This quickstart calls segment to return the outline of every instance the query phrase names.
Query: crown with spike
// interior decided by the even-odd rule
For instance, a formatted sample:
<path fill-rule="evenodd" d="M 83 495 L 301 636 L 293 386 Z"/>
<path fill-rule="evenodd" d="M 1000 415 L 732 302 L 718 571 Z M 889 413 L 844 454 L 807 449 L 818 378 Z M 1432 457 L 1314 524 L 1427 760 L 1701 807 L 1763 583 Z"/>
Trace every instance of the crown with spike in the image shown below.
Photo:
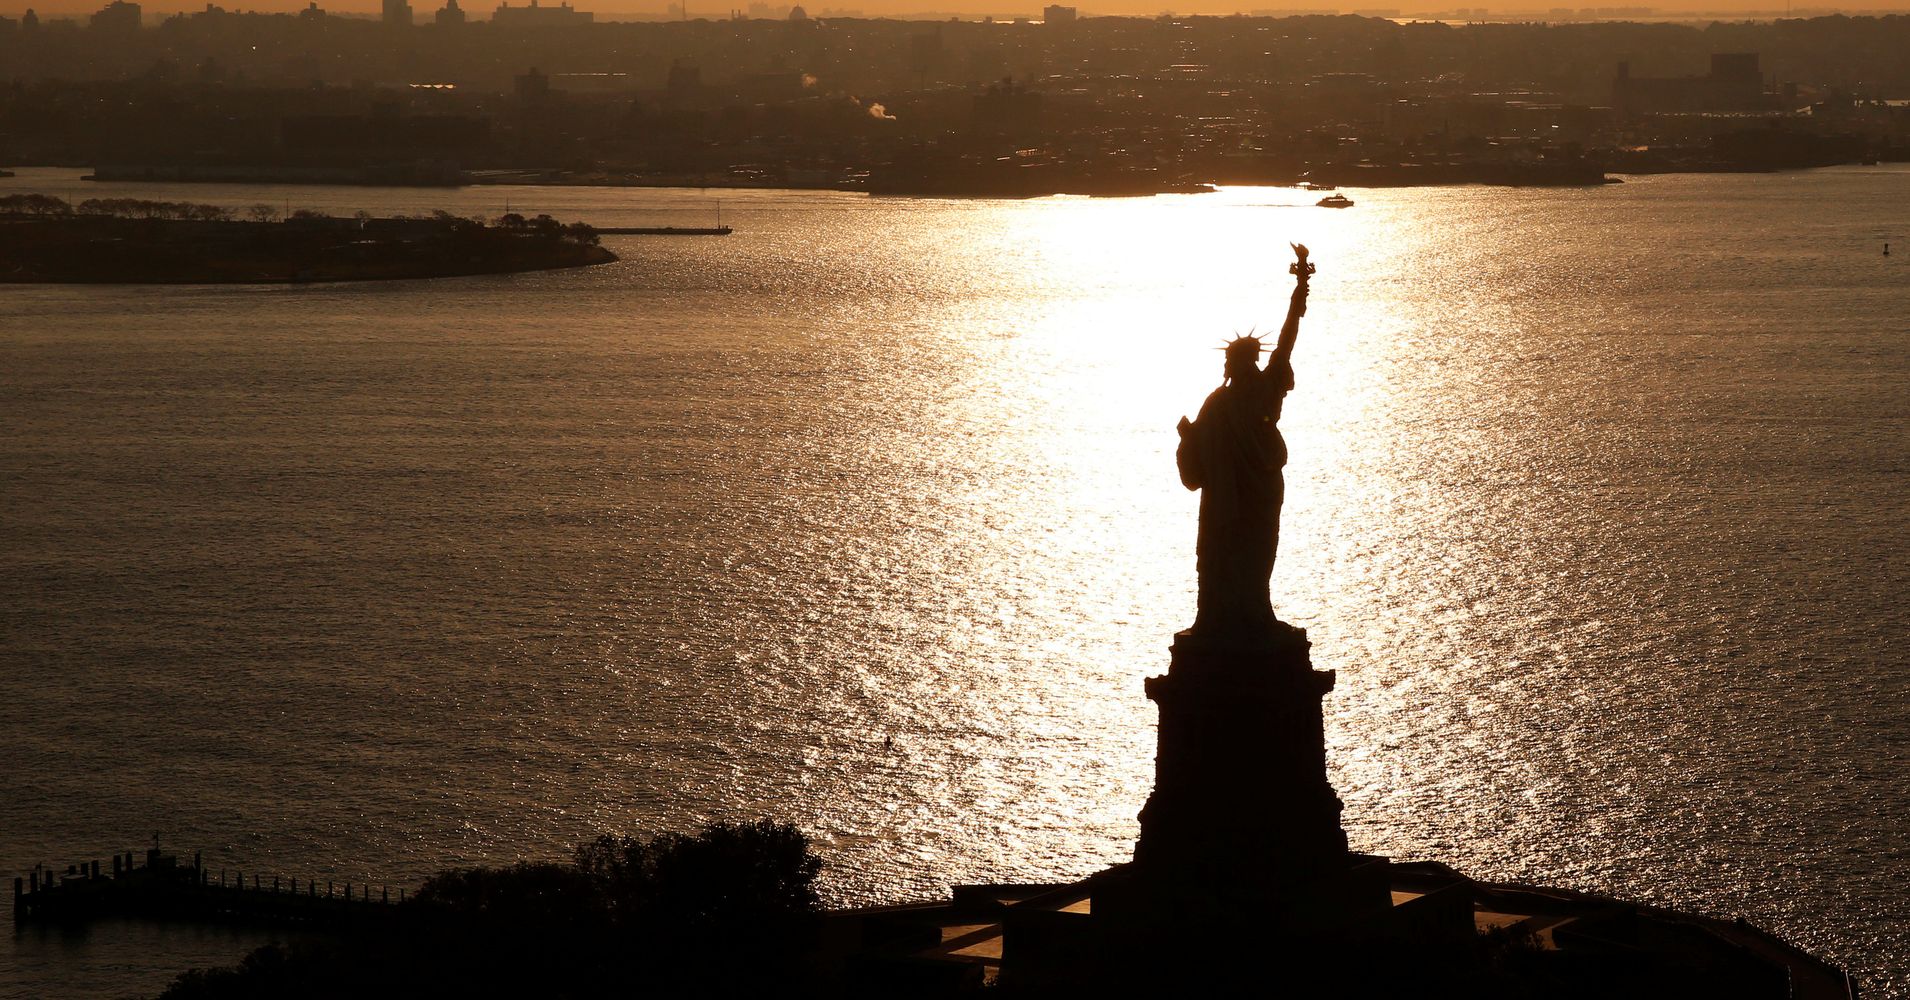
<path fill-rule="evenodd" d="M 1253 329 L 1248 334 L 1236 337 L 1226 342 L 1220 349 L 1225 352 L 1226 361 L 1230 369 L 1235 362 L 1251 365 L 1257 365 L 1260 354 L 1265 350 L 1262 340 L 1255 333 Z"/>

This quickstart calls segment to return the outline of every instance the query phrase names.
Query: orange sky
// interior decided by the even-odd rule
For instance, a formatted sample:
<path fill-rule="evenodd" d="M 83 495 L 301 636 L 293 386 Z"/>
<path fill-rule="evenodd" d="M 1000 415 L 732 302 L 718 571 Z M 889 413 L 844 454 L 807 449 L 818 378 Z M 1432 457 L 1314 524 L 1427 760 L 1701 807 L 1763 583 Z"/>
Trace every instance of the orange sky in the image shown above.
<path fill-rule="evenodd" d="M 1166 10 L 1187 14 L 1250 13 L 1257 10 L 1336 10 L 1346 13 L 1370 9 L 1397 9 L 1406 15 L 1482 6 L 1495 13 L 1543 12 L 1555 7 L 1618 6 L 1654 6 L 1637 0 L 1456 0 L 1345 0 L 1309 5 L 1299 0 L 1211 0 L 1207 2 L 1149 2 L 1145 0 L 1105 0 L 1092 6 L 1076 3 L 1083 14 L 1154 15 Z M 868 16 L 921 15 L 931 12 L 1037 16 L 1048 0 L 816 0 L 805 5 L 813 16 L 828 10 L 859 11 Z M 84 15 L 96 10 L 108 0 L 7 0 L 0 4 L 0 14 L 16 17 L 30 6 L 43 17 Z M 634 16 L 661 16 L 670 0 L 570 0 L 576 7 L 610 19 Z M 1682 11 L 1767 13 L 1787 9 L 1782 2 L 1701 1 L 1654 7 L 1662 18 Z M 1801 0 L 1790 7 L 1800 15 L 1837 9 L 1847 11 L 1910 11 L 1910 0 L 1868 0 L 1856 6 L 1833 8 Z M 229 10 L 289 11 L 303 8 L 306 0 L 214 0 Z M 726 16 L 732 6 L 747 8 L 749 0 L 689 0 L 691 16 Z M 318 0 L 330 12 L 371 14 L 379 8 L 373 0 Z M 143 2 L 149 22 L 158 14 L 200 9 L 204 2 Z M 497 0 L 459 0 L 462 6 L 477 17 L 487 17 Z M 410 0 L 421 21 L 443 4 L 442 0 Z M 767 0 L 772 7 L 785 5 L 789 0 Z"/>

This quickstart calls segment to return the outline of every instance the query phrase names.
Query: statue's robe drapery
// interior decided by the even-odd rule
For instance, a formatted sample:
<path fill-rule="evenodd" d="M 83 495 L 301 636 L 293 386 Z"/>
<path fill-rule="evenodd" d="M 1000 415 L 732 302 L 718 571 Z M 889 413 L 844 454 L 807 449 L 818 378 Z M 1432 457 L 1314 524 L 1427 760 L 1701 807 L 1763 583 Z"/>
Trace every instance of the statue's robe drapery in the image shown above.
<path fill-rule="evenodd" d="M 1276 555 L 1287 449 L 1277 426 L 1284 398 L 1295 382 L 1289 360 L 1276 355 L 1264 369 L 1222 385 L 1210 394 L 1193 423 L 1184 431 L 1177 457 L 1183 484 L 1201 491 L 1197 548 L 1198 606 L 1195 632 L 1258 632 L 1274 619 L 1269 596 L 1269 581 Z"/>

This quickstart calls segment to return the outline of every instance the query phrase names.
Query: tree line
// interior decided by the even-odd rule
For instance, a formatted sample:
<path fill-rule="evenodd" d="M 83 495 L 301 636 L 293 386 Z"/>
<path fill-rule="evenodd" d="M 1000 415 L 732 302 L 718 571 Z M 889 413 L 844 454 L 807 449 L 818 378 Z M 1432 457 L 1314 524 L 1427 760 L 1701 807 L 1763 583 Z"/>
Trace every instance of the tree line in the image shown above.
<path fill-rule="evenodd" d="M 709 995 L 805 995 L 817 984 L 805 956 L 815 944 L 820 906 L 816 883 L 822 863 L 798 828 L 762 819 L 752 823 L 714 823 L 693 835 L 670 833 L 646 839 L 604 836 L 578 847 L 568 862 L 521 862 L 510 866 L 453 869 L 436 875 L 396 911 L 399 916 L 327 939 L 319 937 L 257 949 L 235 968 L 188 971 L 171 984 L 162 1000 L 248 1000 L 265 997 L 305 1000 L 378 1000 L 435 996 L 570 997 Z"/>
<path fill-rule="evenodd" d="M 215 205 L 127 198 L 102 198 L 87 199 L 75 205 L 58 197 L 35 192 L 0 196 L 0 213 L 39 216 L 85 215 L 137 219 L 159 219 L 205 221 L 228 221 L 236 216 L 234 210 Z"/>

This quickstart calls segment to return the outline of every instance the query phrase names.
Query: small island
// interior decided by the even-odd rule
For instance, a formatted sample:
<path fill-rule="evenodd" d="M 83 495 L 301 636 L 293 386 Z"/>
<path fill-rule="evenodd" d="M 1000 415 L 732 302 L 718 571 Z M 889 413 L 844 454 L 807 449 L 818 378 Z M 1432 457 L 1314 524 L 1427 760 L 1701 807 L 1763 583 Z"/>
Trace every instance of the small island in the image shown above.
<path fill-rule="evenodd" d="M 580 267 L 617 261 L 617 256 L 599 245 L 598 231 L 583 223 L 564 224 L 545 214 L 530 218 L 510 213 L 490 221 L 460 217 L 441 210 L 422 217 L 333 216 L 307 209 L 283 215 L 273 206 L 257 205 L 243 211 L 202 204 L 119 198 L 87 200 L 76 205 L 44 194 L 16 194 L 0 198 L 0 283 L 130 283 L 181 284 L 325 282 L 443 277 Z"/>

